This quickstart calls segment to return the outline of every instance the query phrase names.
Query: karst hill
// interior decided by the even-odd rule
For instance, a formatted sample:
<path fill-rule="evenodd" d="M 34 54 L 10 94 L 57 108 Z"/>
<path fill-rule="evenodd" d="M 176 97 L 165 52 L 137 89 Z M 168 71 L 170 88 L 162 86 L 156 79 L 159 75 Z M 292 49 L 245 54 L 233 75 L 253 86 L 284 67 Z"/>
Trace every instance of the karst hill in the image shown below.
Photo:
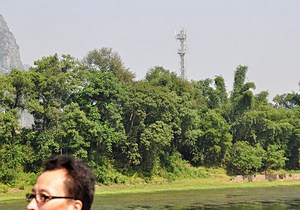
<path fill-rule="evenodd" d="M 15 68 L 20 70 L 24 68 L 23 67 L 21 60 L 19 49 L 19 47 L 13 34 L 9 29 L 8 25 L 0 13 L 0 74 L 5 74 L 9 72 L 10 70 Z"/>

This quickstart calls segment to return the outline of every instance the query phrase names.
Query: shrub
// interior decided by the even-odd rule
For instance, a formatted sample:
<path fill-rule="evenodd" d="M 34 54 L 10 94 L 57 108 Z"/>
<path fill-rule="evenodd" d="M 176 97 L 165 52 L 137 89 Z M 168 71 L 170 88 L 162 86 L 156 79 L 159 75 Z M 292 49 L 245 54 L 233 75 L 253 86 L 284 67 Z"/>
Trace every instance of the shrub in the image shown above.
<path fill-rule="evenodd" d="M 227 158 L 226 156 L 226 160 L 227 172 L 230 174 L 235 174 L 233 175 L 239 174 L 246 175 L 255 173 L 260 169 L 262 168 L 263 164 L 263 159 L 265 155 L 265 151 L 263 149 L 260 145 L 256 145 L 255 147 L 251 146 L 248 142 L 244 141 L 241 141 L 234 144 L 229 151 Z"/>

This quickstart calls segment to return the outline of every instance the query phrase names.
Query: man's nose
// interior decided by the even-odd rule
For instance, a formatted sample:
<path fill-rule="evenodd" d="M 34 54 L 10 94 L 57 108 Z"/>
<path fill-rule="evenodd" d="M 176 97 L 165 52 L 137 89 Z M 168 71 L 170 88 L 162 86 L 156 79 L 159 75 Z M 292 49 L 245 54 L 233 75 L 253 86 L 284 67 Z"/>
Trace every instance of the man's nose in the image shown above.
<path fill-rule="evenodd" d="M 37 203 L 35 198 L 34 198 L 28 203 L 27 208 L 27 210 L 38 210 L 38 208 Z"/>

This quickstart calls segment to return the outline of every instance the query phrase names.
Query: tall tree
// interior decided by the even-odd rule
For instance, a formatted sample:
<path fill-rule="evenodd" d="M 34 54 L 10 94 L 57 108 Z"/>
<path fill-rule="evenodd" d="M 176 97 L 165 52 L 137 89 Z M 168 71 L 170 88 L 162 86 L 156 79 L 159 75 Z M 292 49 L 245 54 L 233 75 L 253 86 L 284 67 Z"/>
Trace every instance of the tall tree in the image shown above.
<path fill-rule="evenodd" d="M 168 159 L 170 153 L 171 147 L 171 142 L 173 139 L 173 132 L 171 126 L 161 121 L 157 121 L 146 128 L 141 135 L 140 140 L 141 150 L 141 166 L 144 171 L 149 172 L 153 172 L 158 169 L 162 166 L 161 161 L 161 156 L 164 156 L 164 159 Z"/>
<path fill-rule="evenodd" d="M 113 75 L 117 77 L 120 82 L 131 83 L 135 76 L 129 69 L 125 67 L 119 54 L 115 52 L 113 52 L 111 48 L 103 48 L 99 49 L 95 49 L 91 51 L 89 51 L 85 57 L 84 56 L 83 63 L 90 69 L 95 69 L 107 72 L 111 72 Z"/>
<path fill-rule="evenodd" d="M 244 175 L 253 174 L 259 171 L 263 166 L 263 161 L 265 154 L 265 152 L 259 144 L 254 146 L 251 146 L 248 142 L 244 141 L 240 141 L 232 145 L 226 158 L 226 162 L 227 170 L 230 174 L 240 174 Z"/>
<path fill-rule="evenodd" d="M 1 161 L 0 166 L 0 182 L 11 184 L 16 181 L 17 176 L 18 172 L 23 170 L 24 163 L 29 154 L 28 155 L 30 149 L 26 145 L 22 145 L 21 132 L 21 128 L 19 124 L 20 115 L 20 111 L 25 108 L 25 104 L 26 92 L 30 86 L 26 72 L 14 69 L 7 75 L 1 75 L 0 78 L 0 157 Z M 25 153 L 26 150 L 28 153 Z"/>
<path fill-rule="evenodd" d="M 149 154 L 147 148 L 149 148 L 147 145 L 149 141 L 149 136 L 153 134 L 157 139 L 159 135 L 165 135 L 166 141 L 172 143 L 174 137 L 170 140 L 170 136 L 180 131 L 179 118 L 178 111 L 176 106 L 178 97 L 175 92 L 171 92 L 166 88 L 154 86 L 146 82 L 137 82 L 129 89 L 129 97 L 125 109 L 125 123 L 126 133 L 128 137 L 128 151 L 127 156 L 128 164 L 140 164 L 145 165 L 142 161 L 146 161 L 145 157 Z M 151 145 L 157 148 L 158 144 L 153 142 L 152 141 L 158 141 L 158 139 L 151 140 L 151 144 Z M 172 153 L 174 151 L 166 150 L 166 152 Z M 157 157 L 157 154 L 153 154 L 152 157 Z M 156 152 L 160 152 L 159 150 L 155 150 Z"/>
<path fill-rule="evenodd" d="M 183 143 L 187 149 L 186 150 L 190 152 L 191 162 L 196 165 L 220 166 L 224 160 L 227 151 L 231 144 L 232 137 L 230 133 L 230 127 L 228 123 L 219 114 L 212 110 L 209 110 L 207 113 L 201 114 L 200 119 L 201 117 L 200 124 L 196 129 L 190 130 L 186 133 L 186 139 Z"/>
<path fill-rule="evenodd" d="M 60 59 L 57 54 L 44 58 L 35 62 L 35 67 L 31 68 L 29 72 L 30 78 L 34 85 L 30 92 L 30 97 L 27 103 L 27 106 L 30 113 L 33 114 L 35 123 L 35 128 L 39 130 L 44 131 L 52 128 L 58 126 L 57 123 L 65 105 L 70 102 L 70 99 L 73 93 L 77 91 L 81 86 L 76 79 L 79 66 L 78 62 L 72 57 L 68 55 L 64 55 Z"/>
<path fill-rule="evenodd" d="M 227 103 L 227 95 L 225 83 L 224 79 L 220 76 L 216 76 L 214 80 L 210 79 L 201 80 L 196 82 L 193 82 L 194 87 L 201 93 L 202 97 L 204 97 L 208 108 L 213 109 L 219 108 Z"/>
<path fill-rule="evenodd" d="M 85 126 L 80 125 L 81 123 L 75 121 L 78 127 L 76 128 L 76 132 L 80 132 L 77 141 L 80 145 L 83 137 L 89 144 L 89 160 L 95 164 L 95 166 L 103 164 L 112 164 L 112 162 L 120 156 L 119 152 L 122 152 L 122 146 L 126 140 L 125 131 L 123 123 L 123 110 L 124 104 L 127 98 L 127 91 L 123 84 L 118 82 L 118 78 L 113 75 L 112 73 L 98 70 L 91 70 L 89 73 L 84 84 L 74 100 L 80 107 L 73 105 L 71 108 L 79 114 L 80 120 L 84 120 L 86 124 Z M 69 114 L 70 120 L 74 121 L 74 117 L 70 111 Z"/>
<path fill-rule="evenodd" d="M 181 96 L 186 93 L 192 91 L 192 87 L 188 81 L 179 77 L 173 72 L 162 67 L 158 66 L 155 67 L 150 69 L 147 73 L 145 77 L 145 80 L 156 86 L 165 87 L 169 89 L 170 91 L 174 91 L 179 96 Z"/>
<path fill-rule="evenodd" d="M 280 95 L 276 95 L 273 100 L 275 102 L 275 106 L 290 109 L 300 106 L 300 94 L 298 93 L 296 93 L 292 92 L 294 93 L 289 93 Z"/>
<path fill-rule="evenodd" d="M 61 133 L 62 119 L 65 110 L 65 106 L 71 103 L 73 95 L 79 91 L 82 87 L 82 82 L 79 76 L 79 73 L 82 68 L 76 59 L 69 55 L 62 55 L 60 58 L 56 53 L 55 55 L 42 58 L 42 59 L 35 62 L 35 66 L 30 69 L 28 73 L 28 77 L 33 86 L 28 92 L 28 98 L 26 101 L 26 107 L 33 116 L 34 120 L 34 124 L 32 130 L 27 134 L 31 146 L 34 150 L 33 164 L 36 171 L 44 160 L 55 153 L 62 153 Z"/>
<path fill-rule="evenodd" d="M 231 96 L 231 101 L 233 106 L 232 113 L 233 119 L 234 119 L 243 113 L 243 112 L 252 108 L 254 104 L 255 100 L 255 98 L 251 89 L 255 89 L 256 87 L 254 83 L 252 82 L 245 82 L 247 70 L 248 68 L 245 66 L 238 66 L 235 72 L 234 80 L 233 89 Z"/>

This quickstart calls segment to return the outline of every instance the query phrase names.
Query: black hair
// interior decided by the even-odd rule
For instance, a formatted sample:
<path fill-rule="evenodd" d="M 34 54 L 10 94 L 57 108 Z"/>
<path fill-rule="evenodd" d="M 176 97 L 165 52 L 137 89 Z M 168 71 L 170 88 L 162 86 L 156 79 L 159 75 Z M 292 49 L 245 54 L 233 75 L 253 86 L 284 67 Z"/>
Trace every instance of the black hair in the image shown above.
<path fill-rule="evenodd" d="M 44 167 L 44 171 L 50 171 L 60 169 L 65 169 L 67 172 L 67 176 L 65 181 L 65 185 L 68 195 L 68 196 L 72 197 L 76 200 L 80 200 L 82 203 L 82 210 L 90 210 L 93 202 L 95 186 L 95 179 L 93 174 L 86 164 L 81 161 L 76 159 L 69 155 L 56 155 L 47 160 Z"/>

